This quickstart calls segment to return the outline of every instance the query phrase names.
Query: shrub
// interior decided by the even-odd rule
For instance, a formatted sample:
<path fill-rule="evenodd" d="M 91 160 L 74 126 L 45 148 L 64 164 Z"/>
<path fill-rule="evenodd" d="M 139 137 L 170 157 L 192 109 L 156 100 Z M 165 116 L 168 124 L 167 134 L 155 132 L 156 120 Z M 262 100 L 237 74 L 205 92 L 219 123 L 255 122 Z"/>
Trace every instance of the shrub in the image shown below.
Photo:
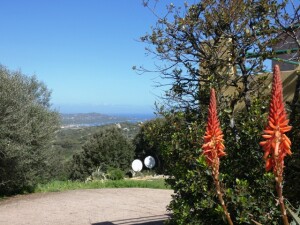
<path fill-rule="evenodd" d="M 98 180 L 107 180 L 107 174 L 102 171 L 101 168 L 102 167 L 98 167 L 95 171 L 92 172 L 91 176 L 90 176 L 86 179 L 86 183 L 87 181 Z"/>
<path fill-rule="evenodd" d="M 261 139 L 261 132 L 266 119 L 265 108 L 266 101 L 262 101 L 255 99 L 249 111 L 241 110 L 235 120 L 236 126 L 236 130 L 225 124 L 229 124 L 230 116 L 225 110 L 221 111 L 220 118 L 225 141 L 227 156 L 222 159 L 219 178 L 225 191 L 224 199 L 231 214 L 234 224 L 251 224 L 253 219 L 263 224 L 280 224 L 280 213 L 275 203 L 274 197 L 274 183 L 273 176 L 265 173 L 262 157 L 263 152 L 258 144 Z M 168 224 L 226 224 L 222 218 L 223 214 L 222 208 L 219 205 L 210 171 L 207 166 L 205 161 L 201 154 L 205 124 L 204 120 L 189 113 L 180 112 L 178 113 L 165 113 L 165 126 L 155 130 L 152 135 L 162 136 L 161 147 L 165 163 L 166 173 L 171 177 L 166 181 L 174 190 L 173 198 L 168 208 L 173 212 Z M 261 121 L 258 126 L 257 121 Z"/>
<path fill-rule="evenodd" d="M 123 171 L 129 170 L 134 155 L 134 151 L 133 147 L 131 143 L 127 138 L 123 136 L 120 130 L 114 127 L 109 127 L 99 131 L 92 136 L 83 146 L 81 152 L 73 156 L 70 168 L 70 179 L 75 180 L 84 180 L 88 177 L 92 175 L 95 170 L 100 167 L 102 172 L 107 173 L 109 168 L 118 168 Z"/>
<path fill-rule="evenodd" d="M 150 155 L 150 156 L 154 157 L 156 165 L 153 169 L 156 173 L 164 174 L 164 161 L 162 156 L 162 152 L 160 146 L 161 137 L 152 134 L 155 133 L 155 129 L 159 129 L 160 127 L 164 126 L 165 121 L 161 118 L 157 118 L 159 119 L 152 120 L 145 123 L 141 125 L 141 128 L 139 132 L 135 137 L 133 140 L 133 142 L 135 149 L 135 157 L 139 159 L 143 159 L 148 156 Z"/>
<path fill-rule="evenodd" d="M 125 175 L 124 171 L 120 170 L 122 169 L 116 168 L 109 168 L 107 172 L 107 175 L 108 179 L 113 180 L 120 180 L 124 179 Z"/>

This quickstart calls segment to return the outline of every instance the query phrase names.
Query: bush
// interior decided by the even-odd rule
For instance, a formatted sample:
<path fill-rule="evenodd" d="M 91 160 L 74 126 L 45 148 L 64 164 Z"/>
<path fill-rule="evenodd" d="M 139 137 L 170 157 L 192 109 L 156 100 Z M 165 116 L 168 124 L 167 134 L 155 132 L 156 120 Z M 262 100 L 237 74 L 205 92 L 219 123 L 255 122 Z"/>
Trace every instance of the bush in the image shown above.
<path fill-rule="evenodd" d="M 225 141 L 227 156 L 221 159 L 220 174 L 220 180 L 225 191 L 224 199 L 235 224 L 251 224 L 252 219 L 263 224 L 280 224 L 281 220 L 279 210 L 276 205 L 274 199 L 274 177 L 270 174 L 265 174 L 264 165 L 262 158 L 263 153 L 259 145 L 260 137 L 263 125 L 266 118 L 265 112 L 265 101 L 253 100 L 253 104 L 249 111 L 242 110 L 235 119 L 236 125 L 236 131 L 227 125 L 230 117 L 225 110 L 220 112 Z M 201 148 L 206 125 L 205 119 L 201 119 L 188 113 L 179 112 L 177 113 L 165 113 L 165 121 L 164 126 L 157 126 L 153 134 L 161 138 L 161 150 L 164 158 L 166 174 L 170 177 L 167 182 L 174 190 L 173 198 L 169 206 L 173 213 L 171 218 L 167 223 L 172 224 L 227 224 L 222 218 L 223 212 L 218 201 L 210 170 L 207 166 L 205 161 L 201 155 Z M 257 121 L 262 121 L 258 126 Z M 199 116 L 206 118 L 204 114 Z"/>
<path fill-rule="evenodd" d="M 135 137 L 133 140 L 133 143 L 135 147 L 135 157 L 139 159 L 143 159 L 148 156 L 150 156 L 154 157 L 155 161 L 155 166 L 153 169 L 156 173 L 163 174 L 164 174 L 164 162 L 160 146 L 160 142 L 161 140 L 159 136 L 153 135 L 155 131 L 156 127 L 160 127 L 164 126 L 165 120 L 162 118 L 157 118 L 159 119 L 152 120 L 145 123 L 141 125 L 141 128 L 139 132 Z"/>
<path fill-rule="evenodd" d="M 108 179 L 113 180 L 120 180 L 124 179 L 125 175 L 124 171 L 120 170 L 122 169 L 114 168 L 109 168 L 107 172 L 107 175 Z"/>
<path fill-rule="evenodd" d="M 95 170 L 100 167 L 102 172 L 107 173 L 109 168 L 118 168 L 123 171 L 129 170 L 134 155 L 134 151 L 133 147 L 131 143 L 127 138 L 122 135 L 121 130 L 114 127 L 109 127 L 99 131 L 92 136 L 83 146 L 83 150 L 79 153 L 74 155 L 71 163 L 70 170 L 70 179 L 75 180 L 84 180 L 88 177 L 92 175 Z"/>

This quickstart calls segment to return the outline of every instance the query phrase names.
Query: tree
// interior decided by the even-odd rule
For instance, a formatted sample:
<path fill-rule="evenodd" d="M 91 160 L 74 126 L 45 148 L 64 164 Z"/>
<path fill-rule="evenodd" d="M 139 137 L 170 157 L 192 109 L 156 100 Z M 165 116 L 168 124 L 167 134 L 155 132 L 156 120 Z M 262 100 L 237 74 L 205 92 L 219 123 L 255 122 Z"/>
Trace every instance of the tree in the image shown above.
<path fill-rule="evenodd" d="M 134 155 L 134 151 L 133 146 L 129 140 L 124 137 L 120 129 L 114 127 L 110 127 L 105 129 L 101 130 L 93 135 L 82 147 L 82 152 L 79 153 L 73 156 L 70 171 L 70 178 L 76 180 L 85 180 L 89 176 L 91 176 L 93 172 L 100 168 L 101 172 L 107 172 L 108 169 L 113 168 L 120 169 L 124 171 L 129 170 Z"/>
<path fill-rule="evenodd" d="M 50 109 L 50 99 L 51 93 L 44 84 L 40 82 L 34 77 L 29 77 L 24 75 L 19 72 L 11 72 L 1 66 L 0 69 L 0 158 L 0 194 L 11 194 L 19 192 L 32 187 L 39 181 L 46 179 L 49 174 L 47 168 L 49 168 L 49 161 L 51 145 L 55 133 L 59 127 L 59 117 L 57 112 Z"/>
<path fill-rule="evenodd" d="M 156 25 L 152 27 L 151 32 L 141 37 L 141 41 L 148 45 L 147 52 L 155 56 L 159 62 L 154 70 L 160 73 L 162 78 L 169 81 L 170 87 L 165 96 L 165 104 L 169 106 L 166 110 L 161 111 L 170 125 L 170 129 L 162 130 L 172 133 L 163 133 L 162 136 L 167 135 L 168 139 L 161 139 L 165 144 L 164 158 L 170 179 L 168 181 L 175 191 L 170 207 L 174 213 L 170 223 L 179 224 L 223 224 L 216 216 L 222 214 L 222 209 L 216 204 L 217 200 L 213 192 L 212 182 L 203 159 L 199 156 L 202 151 L 201 147 L 203 143 L 200 138 L 204 133 L 205 123 L 209 101 L 209 88 L 215 88 L 218 94 L 217 99 L 219 107 L 219 117 L 224 134 L 227 156 L 220 171 L 220 179 L 226 188 L 225 193 L 225 201 L 235 224 L 249 224 L 257 221 L 263 224 L 280 223 L 280 214 L 272 197 L 273 190 L 272 175 L 264 175 L 264 169 L 262 161 L 262 150 L 257 143 L 261 141 L 260 136 L 268 107 L 267 102 L 269 89 L 266 82 L 267 76 L 262 75 L 266 59 L 271 59 L 277 56 L 275 46 L 281 43 L 290 31 L 290 41 L 297 42 L 299 37 L 291 35 L 299 31 L 299 3 L 288 0 L 284 1 L 258 0 L 235 0 L 231 1 L 217 0 L 202 0 L 190 5 L 186 4 L 182 7 L 168 4 L 166 14 L 161 16 L 154 13 L 157 0 L 152 8 L 151 1 L 144 1 L 144 5 L 150 9 L 158 18 Z M 298 110 L 296 106 L 300 103 L 297 99 L 291 103 L 291 115 Z M 289 193 L 297 193 L 300 188 L 295 188 L 295 184 L 291 183 Z M 142 73 L 152 71 L 146 68 L 140 67 L 136 69 Z M 293 138 L 299 140 L 299 127 Z M 292 122 L 297 123 L 299 118 L 295 116 Z M 294 202 L 300 202 L 295 194 Z M 289 21 L 288 25 L 283 21 Z M 292 152 L 300 152 L 296 149 Z M 297 180 L 293 175 L 293 181 Z M 296 88 L 295 93 L 300 90 Z M 288 10 L 291 5 L 292 10 Z"/>
<path fill-rule="evenodd" d="M 172 4 L 168 6 L 166 14 L 162 16 L 155 14 L 158 18 L 156 25 L 152 27 L 152 31 L 140 38 L 142 42 L 148 44 L 147 51 L 152 54 L 160 61 L 155 70 L 161 73 L 161 78 L 171 80 L 171 88 L 166 94 L 167 103 L 180 109 L 185 108 L 197 110 L 203 106 L 207 107 L 209 89 L 211 85 L 221 94 L 227 89 L 231 89 L 227 100 L 232 111 L 241 100 L 249 108 L 251 104 L 251 97 L 261 86 L 260 81 L 253 82 L 252 74 L 260 73 L 264 68 L 265 59 L 274 57 L 274 45 L 282 41 L 283 33 L 289 33 L 293 40 L 299 42 L 294 34 L 300 27 L 295 25 L 299 22 L 299 4 L 293 4 L 295 10 L 289 14 L 288 6 L 293 2 L 289 0 L 278 1 L 264 0 L 235 0 L 231 1 L 217 0 L 203 0 L 191 5 L 185 4 L 183 8 Z M 155 13 L 155 9 L 151 5 L 151 1 L 144 1 L 144 5 Z M 144 72 L 153 71 L 140 66 L 137 71 Z M 287 29 L 285 20 L 291 22 Z"/>
<path fill-rule="evenodd" d="M 142 160 L 149 155 L 155 158 L 156 163 L 155 168 L 154 168 L 157 173 L 164 173 L 164 161 L 162 156 L 163 152 L 163 146 L 161 146 L 161 137 L 157 131 L 159 131 L 163 129 L 166 125 L 165 121 L 163 118 L 159 118 L 149 121 L 148 121 L 141 125 L 141 127 L 138 134 L 137 134 L 133 140 L 133 143 L 135 147 L 135 157 L 140 159 Z"/>

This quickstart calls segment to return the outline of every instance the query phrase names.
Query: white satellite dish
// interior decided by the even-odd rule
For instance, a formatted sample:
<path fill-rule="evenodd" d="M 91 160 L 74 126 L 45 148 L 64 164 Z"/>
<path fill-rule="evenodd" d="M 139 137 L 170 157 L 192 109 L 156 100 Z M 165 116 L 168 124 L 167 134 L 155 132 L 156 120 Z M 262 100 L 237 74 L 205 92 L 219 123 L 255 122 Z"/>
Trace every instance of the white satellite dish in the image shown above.
<path fill-rule="evenodd" d="M 132 163 L 132 165 L 131 165 L 134 172 L 140 172 L 142 170 L 143 166 L 142 161 L 138 159 L 135 159 Z"/>
<path fill-rule="evenodd" d="M 155 165 L 155 161 L 154 157 L 150 156 L 148 156 L 144 159 L 144 163 L 147 168 L 152 169 Z"/>

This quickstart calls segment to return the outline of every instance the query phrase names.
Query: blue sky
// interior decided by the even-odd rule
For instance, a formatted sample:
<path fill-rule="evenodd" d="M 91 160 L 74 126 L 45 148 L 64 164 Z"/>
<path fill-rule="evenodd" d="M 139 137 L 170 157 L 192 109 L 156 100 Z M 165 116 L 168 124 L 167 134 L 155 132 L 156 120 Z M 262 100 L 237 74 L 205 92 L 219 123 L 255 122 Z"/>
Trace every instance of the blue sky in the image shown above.
<path fill-rule="evenodd" d="M 145 55 L 145 45 L 137 41 L 139 37 L 149 31 L 151 26 L 155 24 L 156 18 L 149 10 L 143 7 L 141 0 L 118 0 L 114 1 L 92 0 L 1 0 L 0 15 L 0 25 L 1 29 L 0 42 L 0 64 L 11 70 L 20 70 L 27 75 L 36 75 L 39 80 L 43 81 L 52 92 L 52 102 L 55 108 L 63 112 L 70 112 L 137 113 L 153 112 L 154 108 L 154 103 L 162 93 L 162 89 L 156 88 L 154 81 L 159 81 L 156 74 L 137 75 L 131 68 L 135 65 L 142 65 L 150 67 L 153 65 L 153 58 Z M 161 6 L 165 6 L 169 1 L 163 1 Z"/>

